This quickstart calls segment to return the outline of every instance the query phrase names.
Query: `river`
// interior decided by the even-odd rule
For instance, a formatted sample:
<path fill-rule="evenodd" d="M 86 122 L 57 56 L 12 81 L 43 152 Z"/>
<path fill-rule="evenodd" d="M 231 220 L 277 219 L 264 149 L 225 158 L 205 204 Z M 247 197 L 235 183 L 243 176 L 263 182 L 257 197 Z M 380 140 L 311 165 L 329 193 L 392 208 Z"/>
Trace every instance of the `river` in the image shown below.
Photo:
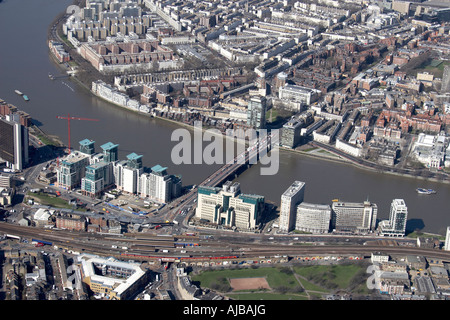
<path fill-rule="evenodd" d="M 49 80 L 48 73 L 59 75 L 61 71 L 49 55 L 46 40 L 48 26 L 58 14 L 64 11 L 73 2 L 68 0 L 3 0 L 0 4 L 0 32 L 2 43 L 0 54 L 0 98 L 30 114 L 36 124 L 47 133 L 59 136 L 64 143 L 68 143 L 67 121 L 55 117 L 68 115 L 99 120 L 97 121 L 71 121 L 71 144 L 73 148 L 78 148 L 78 141 L 87 138 L 95 140 L 96 150 L 100 152 L 100 145 L 110 141 L 119 144 L 119 158 L 123 159 L 132 152 L 143 155 L 144 165 L 148 167 L 158 164 L 168 167 L 169 174 L 178 174 L 182 176 L 184 185 L 197 184 L 217 169 L 220 165 L 175 165 L 171 159 L 171 151 L 177 143 L 170 140 L 172 133 L 179 125 L 159 119 L 151 119 L 108 103 L 96 97 L 75 82 L 68 79 Z M 279 204 L 281 195 L 294 180 L 306 181 L 305 202 L 331 204 L 332 198 L 350 202 L 361 202 L 368 199 L 378 205 L 378 219 L 388 219 L 390 202 L 395 198 L 403 198 L 408 206 L 408 230 L 419 229 L 426 232 L 445 234 L 445 230 L 450 224 L 450 212 L 449 205 L 450 185 L 409 178 L 371 172 L 350 165 L 323 160 L 318 160 L 290 152 L 280 151 L 280 171 L 274 176 L 260 176 L 259 165 L 255 165 L 235 180 L 240 182 L 242 192 L 264 195 L 268 200 Z M 415 192 L 416 187 L 434 188 L 438 193 L 434 195 L 420 195 Z M 16 88 L 30 97 L 30 102 L 26 102 L 13 92 Z"/>

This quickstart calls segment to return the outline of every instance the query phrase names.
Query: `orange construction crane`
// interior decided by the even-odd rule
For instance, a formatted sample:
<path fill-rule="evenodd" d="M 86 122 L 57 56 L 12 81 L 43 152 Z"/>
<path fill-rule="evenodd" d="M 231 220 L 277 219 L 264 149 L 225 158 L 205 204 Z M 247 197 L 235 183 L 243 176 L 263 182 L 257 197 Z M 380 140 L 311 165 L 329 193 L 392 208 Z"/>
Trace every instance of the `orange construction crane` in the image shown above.
<path fill-rule="evenodd" d="M 98 119 L 94 119 L 75 117 L 71 117 L 68 113 L 68 115 L 67 117 L 61 116 L 57 116 L 58 119 L 63 119 L 68 120 L 68 143 L 69 155 L 71 151 L 71 133 L 70 124 L 70 120 L 76 120 L 93 121 L 99 121 Z"/>

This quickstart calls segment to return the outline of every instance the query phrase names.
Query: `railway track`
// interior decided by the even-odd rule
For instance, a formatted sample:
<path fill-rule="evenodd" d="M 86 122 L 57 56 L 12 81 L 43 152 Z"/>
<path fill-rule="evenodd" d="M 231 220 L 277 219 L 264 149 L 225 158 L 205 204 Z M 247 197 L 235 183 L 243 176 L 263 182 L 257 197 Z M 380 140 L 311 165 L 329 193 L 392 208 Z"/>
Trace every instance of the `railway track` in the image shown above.
<path fill-rule="evenodd" d="M 224 243 L 222 238 L 221 244 L 210 240 L 206 243 L 199 241 L 200 246 L 192 250 L 185 248 L 189 255 L 196 256 L 210 256 L 235 255 L 245 257 L 254 257 L 264 255 L 286 255 L 290 256 L 309 255 L 347 255 L 352 254 L 369 255 L 373 252 L 380 252 L 397 255 L 420 255 L 450 261 L 450 252 L 441 250 L 420 248 L 407 246 L 355 245 L 330 245 L 304 246 L 273 244 L 251 244 L 238 241 Z M 26 227 L 8 224 L 0 222 L 0 232 L 30 239 L 39 239 L 50 242 L 61 247 L 79 251 L 110 256 L 119 256 L 123 253 L 149 254 L 153 255 L 156 248 L 173 248 L 164 256 L 179 256 L 181 250 L 173 250 L 177 240 L 161 241 L 142 239 L 129 239 L 104 236 L 98 234 L 82 233 L 64 231 L 44 230 L 32 227 Z M 111 243 L 126 243 L 133 244 L 124 249 L 118 246 L 112 250 Z"/>
<path fill-rule="evenodd" d="M 422 255 L 431 258 L 440 259 L 450 261 L 450 252 L 430 249 L 424 249 L 412 247 L 395 247 L 373 246 L 328 246 L 323 246 L 305 247 L 281 246 L 270 246 L 262 248 L 249 247 L 245 250 L 204 250 L 204 248 L 198 248 L 202 252 L 187 249 L 187 253 L 175 252 L 168 253 L 164 256 L 178 257 L 187 255 L 191 257 L 203 257 L 206 259 L 214 257 L 228 256 L 233 255 L 242 259 L 249 258 L 256 258 L 262 256 L 280 256 L 299 257 L 303 256 L 307 257 L 316 256 L 349 256 L 354 255 L 365 256 L 369 256 L 374 252 L 381 252 L 392 255 Z M 154 252 L 143 248 L 131 248 L 127 253 L 130 254 L 154 256 Z"/>

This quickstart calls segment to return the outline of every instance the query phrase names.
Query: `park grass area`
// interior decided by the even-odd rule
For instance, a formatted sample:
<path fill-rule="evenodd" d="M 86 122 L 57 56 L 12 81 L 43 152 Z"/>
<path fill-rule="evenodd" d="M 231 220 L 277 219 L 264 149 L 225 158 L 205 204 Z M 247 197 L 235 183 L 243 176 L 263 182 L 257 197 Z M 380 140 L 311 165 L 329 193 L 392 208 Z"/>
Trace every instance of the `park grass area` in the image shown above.
<path fill-rule="evenodd" d="M 324 294 L 329 292 L 329 290 L 324 288 L 309 281 L 304 278 L 299 278 L 299 280 L 306 292 L 313 292 L 322 293 Z"/>
<path fill-rule="evenodd" d="M 72 43 L 68 40 L 67 36 L 63 34 L 59 34 L 60 37 L 65 44 L 71 48 L 69 49 L 74 49 L 74 47 Z"/>
<path fill-rule="evenodd" d="M 416 239 L 420 237 L 431 238 L 436 238 L 442 241 L 444 241 L 446 237 L 441 235 L 433 234 L 429 233 L 425 233 L 417 231 L 413 231 L 415 232 L 408 233 L 406 236 L 409 238 L 411 238 Z"/>
<path fill-rule="evenodd" d="M 352 287 L 356 287 L 365 282 L 367 278 L 365 271 L 367 267 L 360 264 L 344 264 L 342 265 L 328 265 L 306 266 L 298 266 L 294 267 L 294 271 L 304 279 L 305 279 L 315 286 L 307 289 L 308 290 L 320 291 L 320 287 L 327 290 L 342 289 L 347 289 Z M 309 286 L 305 282 L 304 286 Z"/>
<path fill-rule="evenodd" d="M 294 288 L 298 283 L 292 273 L 286 272 L 282 272 L 280 268 L 270 267 L 266 267 L 262 268 L 231 269 L 205 271 L 192 277 L 192 281 L 200 282 L 200 286 L 212 287 L 210 286 L 214 283 L 221 282 L 225 279 L 238 278 L 265 277 L 269 286 L 273 289 L 281 286 L 285 286 L 289 288 Z"/>
<path fill-rule="evenodd" d="M 200 287 L 207 287 L 224 293 L 231 298 L 239 300 L 258 300 L 262 299 L 277 300 L 307 300 L 312 297 L 316 298 L 325 294 L 329 294 L 339 290 L 347 290 L 357 294 L 371 294 L 366 285 L 367 276 L 366 271 L 367 266 L 361 263 L 351 263 L 353 264 L 304 266 L 298 265 L 291 267 L 265 267 L 238 269 L 206 270 L 192 277 L 192 281 L 197 283 Z M 256 288 L 249 290 L 232 291 L 230 284 L 229 279 L 244 278 L 251 277 L 264 277 L 271 288 Z"/>
<path fill-rule="evenodd" d="M 270 123 L 274 122 L 277 118 L 278 114 L 278 111 L 273 108 L 267 112 L 266 113 L 266 121 L 270 122 Z"/>
<path fill-rule="evenodd" d="M 446 65 L 447 66 L 450 65 L 450 62 L 439 60 L 434 59 L 430 57 L 426 58 L 426 57 L 422 58 L 418 58 L 417 60 L 421 62 L 419 65 L 414 66 L 413 62 L 413 67 L 408 73 L 415 76 L 420 72 L 427 72 L 434 75 L 434 77 L 438 78 L 442 78 L 444 69 Z"/>
<path fill-rule="evenodd" d="M 315 151 L 319 148 L 315 147 L 310 147 L 312 148 L 308 148 L 300 151 L 306 152 L 310 152 Z"/>
<path fill-rule="evenodd" d="M 274 128 L 279 127 L 280 127 L 296 113 L 291 111 L 280 109 L 274 108 L 272 107 L 271 109 L 266 112 L 266 120 L 269 125 Z"/>
<path fill-rule="evenodd" d="M 320 150 L 317 152 L 328 156 L 335 157 L 339 157 L 334 154 L 326 150 L 320 149 L 322 150 Z"/>
<path fill-rule="evenodd" d="M 36 135 L 39 140 L 41 140 L 44 145 L 49 145 L 58 146 L 59 144 L 57 142 L 50 138 L 46 136 L 41 134 L 38 134 Z"/>
<path fill-rule="evenodd" d="M 41 192 L 33 193 L 28 191 L 27 195 L 29 198 L 33 198 L 33 199 L 41 204 L 41 205 L 54 207 L 59 208 L 73 209 L 72 205 L 69 205 L 67 201 L 63 199 L 56 197 L 49 196 L 48 194 Z"/>
<path fill-rule="evenodd" d="M 421 66 L 422 67 L 424 71 L 428 72 L 434 75 L 435 77 L 442 78 L 445 66 L 449 66 L 450 62 L 443 61 L 439 60 L 431 60 L 431 59 Z"/>

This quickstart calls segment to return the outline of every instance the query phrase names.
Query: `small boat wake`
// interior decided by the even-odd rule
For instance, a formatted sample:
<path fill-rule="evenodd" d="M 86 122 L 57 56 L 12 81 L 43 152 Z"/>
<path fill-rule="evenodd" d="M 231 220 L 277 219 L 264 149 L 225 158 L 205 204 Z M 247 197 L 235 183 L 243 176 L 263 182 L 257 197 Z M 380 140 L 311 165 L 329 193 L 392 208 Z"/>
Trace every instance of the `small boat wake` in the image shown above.
<path fill-rule="evenodd" d="M 61 82 L 73 92 L 75 91 L 72 87 L 63 81 Z"/>

